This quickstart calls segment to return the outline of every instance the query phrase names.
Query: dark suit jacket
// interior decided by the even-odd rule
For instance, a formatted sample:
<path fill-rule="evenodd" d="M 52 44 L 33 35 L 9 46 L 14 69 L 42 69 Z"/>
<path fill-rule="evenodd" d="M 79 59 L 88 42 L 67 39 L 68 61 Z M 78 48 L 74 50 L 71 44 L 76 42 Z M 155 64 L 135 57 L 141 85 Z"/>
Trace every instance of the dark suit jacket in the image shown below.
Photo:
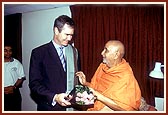
<path fill-rule="evenodd" d="M 66 92 L 66 87 L 67 83 L 66 74 L 63 69 L 62 65 L 57 52 L 52 42 L 46 44 L 36 48 L 32 50 L 31 59 L 30 59 L 29 78 L 29 87 L 31 91 L 31 95 L 34 100 L 37 104 L 37 110 L 41 110 L 46 111 L 50 110 L 50 111 L 54 110 L 58 110 L 61 111 L 66 109 L 58 104 L 57 104 L 54 106 L 51 105 L 55 94 L 64 93 Z"/>

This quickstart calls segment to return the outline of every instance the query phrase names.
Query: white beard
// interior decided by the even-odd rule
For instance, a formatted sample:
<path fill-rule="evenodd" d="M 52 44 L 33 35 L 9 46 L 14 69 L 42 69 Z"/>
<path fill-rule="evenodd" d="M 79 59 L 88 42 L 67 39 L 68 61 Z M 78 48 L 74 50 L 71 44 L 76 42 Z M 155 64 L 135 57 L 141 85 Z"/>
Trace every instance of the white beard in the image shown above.
<path fill-rule="evenodd" d="M 106 59 L 103 58 L 103 63 L 106 64 L 107 63 Z"/>

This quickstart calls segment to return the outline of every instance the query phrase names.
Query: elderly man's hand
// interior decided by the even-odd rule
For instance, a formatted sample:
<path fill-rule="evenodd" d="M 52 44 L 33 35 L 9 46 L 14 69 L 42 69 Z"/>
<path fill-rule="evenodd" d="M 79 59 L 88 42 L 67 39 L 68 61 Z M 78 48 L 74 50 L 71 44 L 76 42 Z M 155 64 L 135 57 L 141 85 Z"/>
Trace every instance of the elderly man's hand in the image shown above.
<path fill-rule="evenodd" d="M 86 77 L 82 71 L 78 71 L 80 72 L 76 72 L 76 76 L 80 77 L 79 78 L 79 80 L 82 85 L 86 85 Z"/>
<path fill-rule="evenodd" d="M 100 100 L 100 98 L 103 98 L 103 95 L 99 93 L 99 92 L 94 90 L 93 88 L 89 87 L 90 91 L 92 91 L 94 96 L 95 96 L 95 99 Z"/>

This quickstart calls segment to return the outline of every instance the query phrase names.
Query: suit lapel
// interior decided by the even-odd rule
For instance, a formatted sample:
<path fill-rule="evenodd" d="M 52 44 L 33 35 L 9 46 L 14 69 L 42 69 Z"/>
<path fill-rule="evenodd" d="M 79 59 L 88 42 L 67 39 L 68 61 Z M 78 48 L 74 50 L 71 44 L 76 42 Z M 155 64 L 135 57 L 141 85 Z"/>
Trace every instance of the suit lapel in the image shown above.
<path fill-rule="evenodd" d="M 59 56 L 56 49 L 55 48 L 52 42 L 52 41 L 49 43 L 48 52 L 49 50 L 49 54 L 53 60 L 53 64 L 54 63 L 60 66 L 60 69 L 61 67 L 64 72 L 61 61 L 60 60 Z"/>

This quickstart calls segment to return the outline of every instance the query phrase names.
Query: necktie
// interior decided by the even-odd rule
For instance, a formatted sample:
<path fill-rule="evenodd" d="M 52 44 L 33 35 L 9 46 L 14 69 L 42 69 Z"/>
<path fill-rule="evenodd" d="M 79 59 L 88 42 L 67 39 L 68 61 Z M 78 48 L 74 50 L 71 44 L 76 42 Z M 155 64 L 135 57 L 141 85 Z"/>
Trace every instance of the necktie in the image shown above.
<path fill-rule="evenodd" d="M 64 69 L 65 72 L 66 70 L 66 66 L 65 68 L 66 64 L 63 52 L 63 47 L 60 47 L 60 52 L 59 56 Z"/>

